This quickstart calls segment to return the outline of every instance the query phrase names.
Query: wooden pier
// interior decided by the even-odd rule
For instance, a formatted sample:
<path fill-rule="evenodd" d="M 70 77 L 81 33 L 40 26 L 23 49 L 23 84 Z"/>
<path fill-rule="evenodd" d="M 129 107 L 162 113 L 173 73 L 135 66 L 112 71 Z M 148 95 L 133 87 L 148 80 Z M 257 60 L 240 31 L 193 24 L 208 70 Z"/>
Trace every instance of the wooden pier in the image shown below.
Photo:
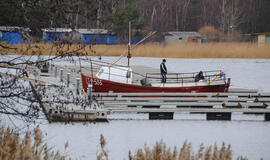
<path fill-rule="evenodd" d="M 122 113 L 149 113 L 149 119 L 173 119 L 175 113 L 183 112 L 196 113 L 201 113 L 206 114 L 206 120 L 231 120 L 231 114 L 234 112 L 239 112 L 251 114 L 263 114 L 265 121 L 270 121 L 270 92 L 262 92 L 262 93 L 255 89 L 250 89 L 230 88 L 228 93 L 151 93 L 98 93 L 92 92 L 92 99 L 98 104 L 104 106 L 102 110 L 103 114 L 97 113 L 98 111 L 87 110 L 76 107 L 71 109 L 64 106 L 59 108 L 50 106 L 49 104 L 44 104 L 44 111 L 49 121 L 90 121 L 99 119 L 96 114 L 107 116 L 107 114 Z M 79 84 L 79 89 L 75 89 L 78 84 L 75 83 L 81 78 L 78 72 L 78 67 L 70 67 L 54 66 L 54 68 L 50 69 L 48 74 L 40 74 L 39 80 L 49 82 L 46 86 L 52 84 L 65 86 L 69 91 L 81 95 L 87 94 L 81 92 L 81 81 Z M 83 67 L 84 72 L 89 72 L 90 68 Z M 70 83 L 67 87 L 67 79 L 71 80 Z M 104 116 L 99 118 L 104 119 Z M 66 75 L 70 74 L 70 76 Z"/>
<path fill-rule="evenodd" d="M 99 103 L 104 104 L 105 108 L 112 113 L 127 113 L 131 112 L 140 113 L 149 113 L 149 119 L 173 119 L 173 114 L 179 112 L 201 113 L 205 113 L 207 120 L 231 120 L 231 112 L 239 112 L 253 114 L 264 114 L 265 121 L 270 121 L 270 108 L 268 107 L 270 104 L 270 93 L 249 92 L 246 90 L 242 90 L 242 92 L 214 93 L 93 93 L 93 98 Z"/>
<path fill-rule="evenodd" d="M 81 121 L 94 122 L 92 121 L 99 122 L 107 122 L 107 115 L 108 111 L 106 110 L 72 110 L 62 109 L 48 108 L 47 113 L 49 122 L 72 122 L 76 121 L 83 122 Z"/>
<path fill-rule="evenodd" d="M 66 122 L 75 121 L 107 121 L 107 114 L 120 113 L 149 113 L 149 119 L 173 119 L 175 113 L 187 112 L 192 113 L 201 113 L 206 114 L 206 120 L 231 120 L 231 116 L 233 112 L 236 112 L 252 114 L 263 114 L 265 121 L 270 121 L 270 92 L 260 92 L 255 89 L 250 89 L 230 88 L 228 93 L 164 93 L 115 93 L 111 92 L 107 93 L 91 93 L 91 97 L 86 93 L 82 93 L 81 81 L 80 78 L 79 67 L 65 66 L 51 66 L 46 70 L 38 69 L 34 66 L 26 66 L 29 76 L 30 77 L 17 77 L 19 76 L 4 73 L 0 73 L 1 76 L 6 76 L 23 79 L 30 82 L 30 84 L 49 122 L 55 122 L 62 121 Z M 151 68 L 147 68 L 140 66 L 132 69 L 137 72 L 151 70 Z M 90 66 L 81 68 L 84 73 L 90 72 Z M 19 69 L 22 67 L 4 66 L 0 64 L 0 67 Z M 49 90 L 50 86 L 54 86 L 54 90 Z M 134 77 L 138 82 L 140 77 Z M 97 72 L 98 68 L 94 68 L 94 72 Z M 42 89 L 38 88 L 43 85 Z"/>
<path fill-rule="evenodd" d="M 33 85 L 30 81 L 30 84 L 35 95 L 47 119 L 50 123 L 53 122 L 67 122 L 65 123 L 72 122 L 80 122 L 84 121 L 91 122 L 107 122 L 107 116 L 109 112 L 99 107 L 97 103 L 89 103 L 87 100 L 86 103 L 88 103 L 88 107 L 83 109 L 75 103 L 71 102 L 70 101 L 66 99 L 60 103 L 63 105 L 59 105 L 59 102 L 53 102 L 55 101 L 49 99 L 48 94 L 56 94 L 61 98 L 57 100 L 59 101 L 64 97 L 60 94 L 54 91 L 54 92 L 50 93 L 49 86 L 44 86 L 45 94 L 40 92 L 37 88 L 40 87 L 40 83 L 39 85 Z M 67 105 L 72 106 L 72 108 L 68 108 Z M 67 103 L 68 104 L 63 104 L 63 102 Z M 58 87 L 54 86 L 54 89 Z M 74 93 L 70 92 L 69 93 L 73 94 Z M 49 91 L 47 93 L 46 90 L 47 90 Z M 82 98 L 80 97 L 75 97 L 78 98 Z M 64 90 L 66 91 L 68 92 L 68 90 Z"/>

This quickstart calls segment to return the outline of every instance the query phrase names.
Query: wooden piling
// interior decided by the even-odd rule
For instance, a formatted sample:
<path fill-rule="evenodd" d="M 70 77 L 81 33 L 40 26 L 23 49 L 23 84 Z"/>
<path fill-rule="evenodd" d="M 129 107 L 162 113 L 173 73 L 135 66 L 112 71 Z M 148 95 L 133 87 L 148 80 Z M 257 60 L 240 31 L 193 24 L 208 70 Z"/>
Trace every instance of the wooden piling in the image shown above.
<path fill-rule="evenodd" d="M 63 82 L 63 69 L 60 69 L 60 82 Z"/>
<path fill-rule="evenodd" d="M 70 85 L 70 73 L 67 73 L 67 87 L 71 86 Z"/>
<path fill-rule="evenodd" d="M 265 121 L 270 121 L 270 113 L 265 113 L 264 116 Z"/>
<path fill-rule="evenodd" d="M 208 112 L 206 113 L 207 119 L 208 120 L 231 120 L 231 112 Z"/>
<path fill-rule="evenodd" d="M 172 120 L 173 118 L 174 112 L 150 112 L 149 115 L 149 120 L 162 120 L 160 119 L 167 120 Z"/>
<path fill-rule="evenodd" d="M 57 78 L 57 67 L 55 65 L 54 72 L 54 77 Z"/>

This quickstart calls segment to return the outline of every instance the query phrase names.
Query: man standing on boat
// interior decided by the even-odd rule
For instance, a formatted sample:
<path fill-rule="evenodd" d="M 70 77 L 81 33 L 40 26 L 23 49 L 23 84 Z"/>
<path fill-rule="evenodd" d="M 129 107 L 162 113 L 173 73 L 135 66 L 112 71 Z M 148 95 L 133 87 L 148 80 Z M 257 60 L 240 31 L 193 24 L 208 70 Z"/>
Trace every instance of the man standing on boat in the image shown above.
<path fill-rule="evenodd" d="M 160 69 L 162 77 L 161 83 L 162 82 L 163 83 L 166 83 L 166 79 L 167 69 L 165 64 L 166 60 L 167 59 L 163 59 L 161 64 L 160 65 Z"/>

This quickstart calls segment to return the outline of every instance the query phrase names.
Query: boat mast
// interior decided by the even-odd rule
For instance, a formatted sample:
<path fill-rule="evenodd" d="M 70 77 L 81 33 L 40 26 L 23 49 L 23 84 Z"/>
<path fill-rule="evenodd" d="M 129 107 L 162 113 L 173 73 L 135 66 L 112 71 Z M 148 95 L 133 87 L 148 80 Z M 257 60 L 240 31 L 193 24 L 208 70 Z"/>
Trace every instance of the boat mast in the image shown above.
<path fill-rule="evenodd" d="M 128 56 L 127 54 L 128 62 L 128 68 L 130 65 L 131 52 L 130 54 L 131 47 L 131 21 L 129 21 L 129 36 L 128 49 Z"/>
<path fill-rule="evenodd" d="M 152 36 L 156 33 L 156 31 L 152 32 L 152 31 L 149 33 L 142 39 L 137 43 L 131 47 L 130 45 L 130 50 L 134 49 L 134 48 L 138 47 L 138 45 L 145 41 L 147 39 Z M 116 63 L 122 58 L 126 55 L 126 49 L 117 59 L 109 64 L 107 65 L 110 67 L 114 65 Z M 131 59 L 131 55 L 130 53 L 130 57 Z"/>

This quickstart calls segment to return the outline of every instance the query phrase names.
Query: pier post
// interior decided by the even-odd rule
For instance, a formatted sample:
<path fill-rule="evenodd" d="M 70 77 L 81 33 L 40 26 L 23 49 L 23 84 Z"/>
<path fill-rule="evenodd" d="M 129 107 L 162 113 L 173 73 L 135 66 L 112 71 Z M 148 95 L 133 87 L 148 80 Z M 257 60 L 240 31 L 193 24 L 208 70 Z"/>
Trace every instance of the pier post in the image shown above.
<path fill-rule="evenodd" d="M 63 82 L 63 69 L 60 69 L 60 82 Z"/>
<path fill-rule="evenodd" d="M 208 120 L 231 120 L 231 112 L 208 112 L 206 113 L 207 119 Z"/>
<path fill-rule="evenodd" d="M 57 78 L 57 67 L 55 65 L 54 73 L 54 77 Z"/>
<path fill-rule="evenodd" d="M 143 108 L 160 108 L 160 105 L 145 105 L 143 106 L 141 107 Z"/>
<path fill-rule="evenodd" d="M 76 78 L 76 94 L 79 95 L 80 94 L 80 90 L 79 88 L 80 84 L 79 86 L 80 82 L 80 78 Z"/>
<path fill-rule="evenodd" d="M 49 73 L 52 73 L 53 69 L 53 67 L 52 63 L 49 63 Z"/>
<path fill-rule="evenodd" d="M 93 87 L 92 84 L 88 84 L 87 93 L 90 104 L 92 101 L 92 91 Z"/>
<path fill-rule="evenodd" d="M 173 118 L 174 112 L 149 112 L 149 120 L 155 120 L 159 119 L 172 120 Z"/>
<path fill-rule="evenodd" d="M 67 87 L 69 87 L 70 81 L 70 73 L 67 73 Z"/>
<path fill-rule="evenodd" d="M 270 113 L 265 113 L 264 117 L 265 119 L 265 121 L 270 121 Z"/>

